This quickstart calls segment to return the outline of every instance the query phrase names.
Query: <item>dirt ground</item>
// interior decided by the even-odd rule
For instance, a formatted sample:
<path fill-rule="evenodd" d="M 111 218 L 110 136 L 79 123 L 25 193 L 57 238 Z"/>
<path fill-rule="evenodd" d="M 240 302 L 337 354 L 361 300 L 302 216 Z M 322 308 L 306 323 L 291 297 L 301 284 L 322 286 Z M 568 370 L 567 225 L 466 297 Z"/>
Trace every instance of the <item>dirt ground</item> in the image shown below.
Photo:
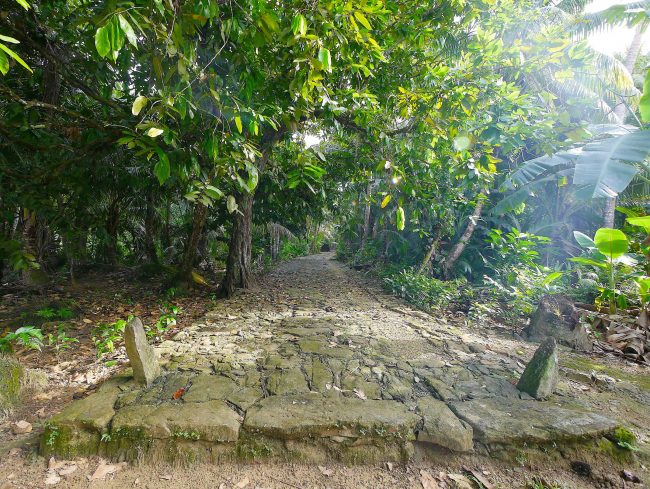
<path fill-rule="evenodd" d="M 162 313 L 162 300 L 181 308 L 177 324 L 157 341 L 161 343 L 189 327 L 217 306 L 210 289 L 182 297 L 167 289 L 160 280 L 138 277 L 135 270 L 121 270 L 116 272 L 88 274 L 75 285 L 59 284 L 34 294 L 16 290 L 0 294 L 0 329 L 25 324 L 54 328 L 35 313 L 44 308 L 68 307 L 74 311 L 74 317 L 65 321 L 70 335 L 80 340 L 72 349 L 62 352 L 58 359 L 51 349 L 45 348 L 44 353 L 20 351 L 16 354 L 26 366 L 44 370 L 48 378 L 48 389 L 32 396 L 9 417 L 0 423 L 0 489 L 27 487 L 147 487 L 238 488 L 301 488 L 396 487 L 429 489 L 459 487 L 536 488 L 647 487 L 634 479 L 649 480 L 650 474 L 647 453 L 650 440 L 650 382 L 647 369 L 615 357 L 587 355 L 563 351 L 561 361 L 563 380 L 561 396 L 582 398 L 602 412 L 625 420 L 637 436 L 641 447 L 641 461 L 595 459 L 573 452 L 562 452 L 562 456 L 523 455 L 504 460 L 477 455 L 458 456 L 440 452 L 404 465 L 390 464 L 359 466 L 270 463 L 203 465 L 180 467 L 161 465 L 132 466 L 106 463 L 96 457 L 71 461 L 46 460 L 36 454 L 35 447 L 44 421 L 76 398 L 84 397 L 105 379 L 124 368 L 127 359 L 120 344 L 114 352 L 98 360 L 91 336 L 96 325 L 136 315 L 151 325 Z M 345 273 L 340 283 L 315 284 L 308 290 L 299 282 L 305 271 L 290 264 L 269 274 L 252 293 L 261 294 L 269 284 L 284 284 L 266 293 L 273 305 L 291 298 L 305 307 L 331 308 L 332 297 L 341 297 L 339 303 L 353 309 L 361 298 L 366 308 L 382 292 L 356 272 Z M 458 344 L 482 343 L 491 351 L 511 355 L 522 367 L 537 347 L 520 340 L 517 327 L 498 324 L 469 325 L 462 316 L 450 316 L 445 319 L 447 330 L 457 336 Z M 11 423 L 25 419 L 34 425 L 34 433 L 16 436 L 11 433 Z M 344 315 L 349 312 L 341 306 L 336 312 Z M 597 383 L 594 375 L 601 375 Z"/>

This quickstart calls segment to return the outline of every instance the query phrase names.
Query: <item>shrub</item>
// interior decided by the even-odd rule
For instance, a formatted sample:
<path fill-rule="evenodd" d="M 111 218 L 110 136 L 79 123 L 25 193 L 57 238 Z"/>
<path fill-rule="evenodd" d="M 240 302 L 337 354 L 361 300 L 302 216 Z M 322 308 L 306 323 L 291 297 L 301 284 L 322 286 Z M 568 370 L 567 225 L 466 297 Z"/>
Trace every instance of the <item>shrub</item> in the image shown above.
<path fill-rule="evenodd" d="M 451 304 L 464 302 L 471 297 L 471 289 L 464 278 L 447 281 L 438 280 L 419 273 L 413 269 L 409 268 L 384 278 L 385 285 L 392 293 L 398 295 L 422 310 L 447 309 Z"/>
<path fill-rule="evenodd" d="M 310 241 L 297 238 L 284 241 L 281 246 L 279 256 L 280 260 L 289 260 L 298 257 L 302 256 L 306 256 L 310 254 Z"/>

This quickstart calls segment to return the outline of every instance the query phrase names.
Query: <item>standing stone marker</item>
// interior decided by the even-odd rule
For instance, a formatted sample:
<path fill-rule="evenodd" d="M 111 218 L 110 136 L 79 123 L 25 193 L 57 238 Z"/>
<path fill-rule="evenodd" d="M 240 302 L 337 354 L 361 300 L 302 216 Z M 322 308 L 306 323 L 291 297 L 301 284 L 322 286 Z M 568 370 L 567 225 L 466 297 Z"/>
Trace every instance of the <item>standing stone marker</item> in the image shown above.
<path fill-rule="evenodd" d="M 555 389 L 557 384 L 559 372 L 558 364 L 557 347 L 555 338 L 549 337 L 539 347 L 524 371 L 517 385 L 518 390 L 526 393 L 539 400 L 544 399 L 551 395 Z"/>
<path fill-rule="evenodd" d="M 160 375 L 160 368 L 153 347 L 149 345 L 143 325 L 139 318 L 135 317 L 127 323 L 125 330 L 125 344 L 127 353 L 133 372 L 133 376 L 137 383 L 148 386 Z"/>

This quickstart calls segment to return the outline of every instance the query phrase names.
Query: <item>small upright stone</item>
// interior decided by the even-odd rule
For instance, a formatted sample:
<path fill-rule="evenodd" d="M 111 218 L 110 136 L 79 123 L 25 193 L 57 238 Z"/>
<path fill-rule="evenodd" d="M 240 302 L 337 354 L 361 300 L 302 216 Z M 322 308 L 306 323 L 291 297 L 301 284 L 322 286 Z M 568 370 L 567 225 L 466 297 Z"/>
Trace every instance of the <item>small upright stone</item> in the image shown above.
<path fill-rule="evenodd" d="M 517 385 L 518 390 L 526 393 L 539 400 L 544 399 L 551 395 L 554 391 L 556 387 L 558 379 L 558 365 L 557 346 L 555 338 L 550 337 L 545 340 L 537 350 L 524 371 Z"/>
<path fill-rule="evenodd" d="M 136 317 L 126 324 L 125 333 L 125 344 L 128 357 L 133 371 L 133 375 L 136 382 L 143 385 L 148 386 L 160 375 L 160 368 L 153 347 L 149 345 L 143 325 L 140 319 Z"/>

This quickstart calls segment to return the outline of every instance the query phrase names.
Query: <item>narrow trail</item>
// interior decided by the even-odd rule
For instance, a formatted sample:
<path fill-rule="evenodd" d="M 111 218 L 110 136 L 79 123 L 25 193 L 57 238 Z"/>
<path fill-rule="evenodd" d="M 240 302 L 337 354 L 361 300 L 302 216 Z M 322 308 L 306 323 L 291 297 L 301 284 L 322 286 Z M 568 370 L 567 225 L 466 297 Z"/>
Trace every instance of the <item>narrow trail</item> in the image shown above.
<path fill-rule="evenodd" d="M 234 461 L 264 461 L 270 467 L 279 462 L 367 464 L 414 461 L 466 461 L 501 453 L 548 453 L 561 448 L 564 458 L 580 452 L 573 442 L 597 441 L 633 416 L 643 425 L 648 417 L 648 394 L 633 385 L 625 392 L 577 390 L 573 381 L 563 376 L 557 394 L 541 403 L 520 392 L 513 386 L 535 346 L 440 316 L 435 317 L 413 309 L 337 261 L 328 252 L 283 263 L 259 280 L 255 287 L 217 304 L 205 317 L 156 347 L 165 373 L 148 388 L 138 388 L 127 373 L 109 380 L 95 394 L 74 403 L 50 420 L 42 446 L 45 455 L 68 459 L 95 454 L 116 461 L 183 464 L 203 462 L 224 464 L 236 473 Z M 420 480 L 407 471 L 387 476 L 395 486 L 409 487 Z M 612 398 L 620 399 L 635 393 L 636 401 L 612 405 Z M 375 476 L 357 483 L 361 487 Z M 302 469 L 313 476 L 313 468 Z"/>

